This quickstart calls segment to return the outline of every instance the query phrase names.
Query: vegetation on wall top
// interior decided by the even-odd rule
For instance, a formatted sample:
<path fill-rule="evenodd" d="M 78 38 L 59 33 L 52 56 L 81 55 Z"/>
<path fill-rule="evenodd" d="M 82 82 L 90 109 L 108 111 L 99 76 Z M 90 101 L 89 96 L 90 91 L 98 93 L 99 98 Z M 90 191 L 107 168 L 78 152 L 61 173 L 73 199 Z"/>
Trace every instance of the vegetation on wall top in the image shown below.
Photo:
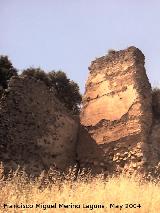
<path fill-rule="evenodd" d="M 34 68 L 30 67 L 30 68 L 23 70 L 22 74 L 21 75 L 35 78 L 44 82 L 49 88 L 53 88 L 55 92 L 57 98 L 64 104 L 67 109 L 71 111 L 75 114 L 79 114 L 81 101 L 82 101 L 82 96 L 81 96 L 78 84 L 68 78 L 65 72 L 61 71 L 52 71 L 48 73 L 47 73 L 40 68 Z M 5 90 L 8 86 L 8 82 L 12 76 L 14 76 L 18 75 L 17 69 L 15 69 L 10 61 L 7 56 L 0 56 L 0 86 Z"/>

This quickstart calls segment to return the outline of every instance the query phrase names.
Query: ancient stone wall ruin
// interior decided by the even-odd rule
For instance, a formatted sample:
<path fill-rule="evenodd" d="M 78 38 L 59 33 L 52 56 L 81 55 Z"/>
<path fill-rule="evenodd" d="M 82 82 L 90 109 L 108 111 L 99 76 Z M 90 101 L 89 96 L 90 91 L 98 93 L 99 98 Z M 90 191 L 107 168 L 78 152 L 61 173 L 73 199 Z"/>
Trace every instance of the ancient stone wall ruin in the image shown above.
<path fill-rule="evenodd" d="M 29 173 L 38 174 L 45 170 L 56 165 L 56 168 L 63 169 L 75 163 L 76 147 L 78 124 L 70 114 L 66 112 L 65 108 L 62 105 L 55 97 L 51 91 L 47 87 L 44 83 L 33 78 L 23 77 L 13 77 L 9 83 L 9 87 L 2 96 L 0 103 L 0 161 L 3 161 L 5 167 L 9 169 L 16 169 L 19 165 Z"/>
<path fill-rule="evenodd" d="M 90 168 L 95 173 L 105 172 L 106 174 L 118 171 L 146 171 L 146 168 L 151 171 L 156 167 L 160 161 L 160 118 L 157 118 L 152 111 L 152 103 L 151 86 L 147 77 L 144 65 L 144 55 L 140 50 L 134 47 L 130 47 L 124 50 L 111 52 L 107 55 L 97 59 L 91 63 L 89 76 L 86 85 L 86 90 L 83 99 L 83 105 L 80 116 L 80 120 L 72 116 L 57 99 L 52 91 L 41 81 L 24 76 L 13 77 L 10 81 L 8 89 L 1 93 L 0 104 L 0 161 L 2 161 L 7 169 L 16 169 L 18 165 L 25 168 L 28 173 L 35 174 L 40 174 L 43 170 L 47 170 L 52 167 L 62 170 L 72 165 L 77 164 L 79 168 Z M 160 105 L 160 96 L 157 103 Z"/>
<path fill-rule="evenodd" d="M 80 118 L 82 126 L 83 132 L 80 136 L 78 147 L 78 154 L 79 160 L 83 166 L 87 164 L 96 170 L 102 169 L 106 171 L 118 168 L 128 168 L 129 163 L 131 168 L 140 168 L 142 164 L 144 164 L 146 160 L 148 151 L 148 139 L 152 123 L 151 88 L 144 67 L 144 56 L 140 50 L 134 47 L 131 47 L 122 51 L 112 52 L 107 55 L 97 59 L 91 63 L 89 77 L 86 86 L 86 90 L 83 99 L 83 106 Z M 88 149 L 85 148 L 86 140 L 84 140 L 84 130 L 90 139 L 90 146 L 88 143 Z"/>

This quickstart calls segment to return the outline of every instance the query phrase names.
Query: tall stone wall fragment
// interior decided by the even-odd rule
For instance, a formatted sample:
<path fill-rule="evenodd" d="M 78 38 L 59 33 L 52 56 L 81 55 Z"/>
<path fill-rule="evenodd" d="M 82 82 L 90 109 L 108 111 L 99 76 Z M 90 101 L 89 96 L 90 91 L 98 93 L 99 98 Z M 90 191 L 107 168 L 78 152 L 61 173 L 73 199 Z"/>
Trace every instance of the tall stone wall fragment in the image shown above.
<path fill-rule="evenodd" d="M 147 77 L 144 65 L 144 56 L 138 48 L 130 47 L 128 49 L 119 51 L 114 51 L 105 56 L 97 59 L 91 63 L 89 76 L 86 84 L 86 88 L 83 100 L 83 106 L 80 118 L 81 124 L 81 133 L 79 134 L 78 153 L 78 159 L 81 166 L 88 165 L 96 171 L 105 170 L 129 169 L 127 168 L 135 169 L 140 168 L 146 161 L 148 151 L 148 147 L 147 143 L 150 130 L 152 124 L 151 91 L 151 87 Z M 90 146 L 86 149 L 86 143 L 90 143 Z M 90 142 L 86 141 L 86 137 L 90 138 Z"/>
<path fill-rule="evenodd" d="M 78 130 L 78 124 L 62 105 L 44 83 L 33 78 L 23 77 L 13 77 L 9 83 L 9 87 L 3 95 L 0 101 L 0 159 L 8 169 L 16 169 L 18 165 L 26 169 L 26 172 L 32 174 L 40 174 L 43 170 L 47 170 L 51 167 L 55 167 L 62 170 L 75 163 L 77 134 Z"/>

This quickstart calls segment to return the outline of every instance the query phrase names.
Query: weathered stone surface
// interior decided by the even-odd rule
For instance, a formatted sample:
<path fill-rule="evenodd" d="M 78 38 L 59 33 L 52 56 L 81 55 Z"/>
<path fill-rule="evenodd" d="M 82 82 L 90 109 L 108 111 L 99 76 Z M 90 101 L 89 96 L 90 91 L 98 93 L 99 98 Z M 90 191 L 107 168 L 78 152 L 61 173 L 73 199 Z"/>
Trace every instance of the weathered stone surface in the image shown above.
<path fill-rule="evenodd" d="M 160 173 L 160 92 L 151 95 L 151 87 L 145 72 L 144 63 L 144 56 L 140 50 L 134 47 L 129 47 L 128 49 L 120 51 L 112 51 L 107 55 L 97 59 L 91 63 L 89 68 L 90 72 L 86 86 L 86 90 L 83 99 L 83 105 L 80 117 L 80 128 L 78 119 L 72 116 L 55 97 L 54 91 L 50 91 L 48 87 L 42 82 L 35 79 L 22 76 L 17 77 L 13 77 L 9 83 L 9 88 L 5 91 L 0 87 L 0 161 L 3 161 L 5 167 L 9 169 L 16 169 L 18 165 L 25 168 L 28 173 L 33 174 L 38 174 L 43 170 L 47 170 L 53 166 L 63 170 L 69 166 L 76 163 L 82 168 L 89 168 L 96 173 L 104 172 L 106 174 L 117 171 L 150 171 L 158 176 Z"/>
<path fill-rule="evenodd" d="M 64 169 L 75 162 L 76 150 L 75 150 L 78 128 L 78 124 L 70 114 L 66 110 L 63 106 L 55 97 L 53 93 L 47 87 L 44 83 L 33 78 L 23 77 L 13 77 L 9 83 L 9 87 L 3 95 L 0 101 L 0 162 L 1 160 L 8 169 L 16 169 L 18 164 L 22 167 L 24 167 L 28 173 L 37 174 L 44 170 L 46 170 L 53 166 L 55 166 L 60 169 Z"/>
<path fill-rule="evenodd" d="M 88 80 L 86 84 L 86 89 L 83 101 L 83 106 L 80 118 L 82 126 L 86 131 L 91 139 L 92 143 L 97 146 L 97 150 L 88 145 L 91 148 L 86 149 L 85 146 L 86 141 L 83 134 L 80 134 L 78 148 L 78 156 L 80 163 L 85 161 L 87 159 L 93 165 L 95 160 L 98 169 L 100 167 L 105 170 L 109 169 L 122 168 L 128 167 L 129 163 L 130 167 L 136 169 L 146 162 L 146 154 L 149 148 L 147 144 L 150 130 L 152 124 L 151 91 L 151 87 L 146 74 L 144 66 L 144 56 L 140 50 L 134 47 L 127 48 L 128 49 L 111 53 L 106 56 L 99 58 L 92 62 L 89 68 L 90 72 Z M 88 157 L 88 152 L 92 153 L 89 158 Z M 103 164 L 105 166 L 99 166 Z"/>

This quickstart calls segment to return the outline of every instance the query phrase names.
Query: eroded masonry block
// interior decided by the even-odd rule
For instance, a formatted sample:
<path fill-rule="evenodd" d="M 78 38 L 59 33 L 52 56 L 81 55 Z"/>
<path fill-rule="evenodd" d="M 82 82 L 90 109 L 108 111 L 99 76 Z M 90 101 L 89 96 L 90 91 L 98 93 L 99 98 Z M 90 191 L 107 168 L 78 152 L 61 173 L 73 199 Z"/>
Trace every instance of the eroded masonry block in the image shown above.
<path fill-rule="evenodd" d="M 55 167 L 62 170 L 75 163 L 77 134 L 78 130 L 78 124 L 57 99 L 45 84 L 41 81 L 24 76 L 12 78 L 9 83 L 9 87 L 3 95 L 0 101 L 0 159 L 4 164 L 5 167 L 9 169 L 17 169 L 18 165 L 25 169 L 27 173 L 34 174 L 40 174 L 43 170 L 47 170 L 51 167 Z"/>
<path fill-rule="evenodd" d="M 83 99 L 83 106 L 80 118 L 81 122 L 81 128 L 79 136 L 78 153 L 78 159 L 82 167 L 87 165 L 97 171 L 105 170 L 126 169 L 130 168 L 135 169 L 141 168 L 145 164 L 148 153 L 148 138 L 152 122 L 151 95 L 151 87 L 147 77 L 144 65 L 144 56 L 140 50 L 134 47 L 129 47 L 128 49 L 119 51 L 112 51 L 107 55 L 97 59 L 91 63 L 89 76 L 86 85 L 86 90 Z"/>

